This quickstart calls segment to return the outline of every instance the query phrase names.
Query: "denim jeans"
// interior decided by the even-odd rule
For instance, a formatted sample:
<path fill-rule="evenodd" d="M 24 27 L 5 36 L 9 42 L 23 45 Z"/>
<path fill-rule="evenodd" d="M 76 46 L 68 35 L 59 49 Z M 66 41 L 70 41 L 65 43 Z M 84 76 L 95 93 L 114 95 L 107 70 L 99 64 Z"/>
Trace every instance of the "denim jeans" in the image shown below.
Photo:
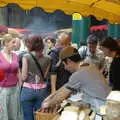
<path fill-rule="evenodd" d="M 41 104 L 46 97 L 48 96 L 48 92 L 47 88 L 37 89 L 38 90 L 34 89 L 23 87 L 21 93 L 21 102 L 23 110 L 24 118 L 24 120 L 34 120 L 34 112 L 41 107 Z"/>

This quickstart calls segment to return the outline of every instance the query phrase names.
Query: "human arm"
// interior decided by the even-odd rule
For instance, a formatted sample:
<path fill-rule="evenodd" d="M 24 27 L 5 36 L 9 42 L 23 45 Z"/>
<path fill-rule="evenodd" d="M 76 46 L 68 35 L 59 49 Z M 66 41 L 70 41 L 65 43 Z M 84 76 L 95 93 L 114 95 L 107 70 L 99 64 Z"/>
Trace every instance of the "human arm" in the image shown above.
<path fill-rule="evenodd" d="M 21 87 L 23 83 L 22 81 L 22 77 L 20 69 L 18 71 L 17 77 L 18 75 L 18 83 Z"/>
<path fill-rule="evenodd" d="M 43 109 L 52 107 L 60 103 L 68 97 L 71 93 L 72 92 L 68 89 L 64 87 L 61 88 L 54 93 L 49 96 L 43 101 L 42 108 Z"/>
<path fill-rule="evenodd" d="M 44 108 L 49 107 L 51 107 L 61 102 L 65 99 L 75 91 L 76 91 L 76 88 L 78 90 L 80 86 L 80 82 L 78 78 L 80 77 L 77 75 L 78 74 L 80 73 L 78 73 L 73 75 L 69 78 L 69 81 L 61 88 L 57 90 L 57 91 L 46 98 L 43 103 L 43 108 L 46 107 Z"/>
<path fill-rule="evenodd" d="M 25 81 L 27 79 L 28 75 L 28 64 L 27 57 L 25 55 L 22 59 L 22 70 L 21 74 L 22 78 L 22 81 Z"/>
<path fill-rule="evenodd" d="M 45 70 L 44 74 L 44 78 L 46 78 L 50 70 L 51 64 L 52 63 L 50 63 Z"/>

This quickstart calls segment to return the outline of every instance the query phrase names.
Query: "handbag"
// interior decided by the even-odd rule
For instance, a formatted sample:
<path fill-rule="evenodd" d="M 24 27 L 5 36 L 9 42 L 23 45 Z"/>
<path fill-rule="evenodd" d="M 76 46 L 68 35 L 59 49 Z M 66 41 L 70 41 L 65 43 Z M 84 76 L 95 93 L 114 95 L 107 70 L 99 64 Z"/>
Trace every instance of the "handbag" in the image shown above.
<path fill-rule="evenodd" d="M 43 81 L 45 81 L 44 75 L 41 67 L 39 63 L 38 62 L 38 61 L 35 56 L 31 53 L 30 54 L 31 56 L 35 62 L 35 63 L 37 66 L 41 74 Z"/>

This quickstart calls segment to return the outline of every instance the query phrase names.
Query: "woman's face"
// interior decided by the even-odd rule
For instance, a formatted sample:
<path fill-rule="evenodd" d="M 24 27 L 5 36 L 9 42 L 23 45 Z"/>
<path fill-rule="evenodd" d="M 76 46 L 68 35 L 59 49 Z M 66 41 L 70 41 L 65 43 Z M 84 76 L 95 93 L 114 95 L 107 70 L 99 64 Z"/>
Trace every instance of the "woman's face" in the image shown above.
<path fill-rule="evenodd" d="M 105 56 L 111 57 L 111 52 L 108 48 L 101 46 L 100 45 L 100 49 L 104 52 Z"/>
<path fill-rule="evenodd" d="M 10 51 L 14 50 L 16 46 L 16 39 L 14 38 L 10 40 L 5 42 L 4 46 Z"/>

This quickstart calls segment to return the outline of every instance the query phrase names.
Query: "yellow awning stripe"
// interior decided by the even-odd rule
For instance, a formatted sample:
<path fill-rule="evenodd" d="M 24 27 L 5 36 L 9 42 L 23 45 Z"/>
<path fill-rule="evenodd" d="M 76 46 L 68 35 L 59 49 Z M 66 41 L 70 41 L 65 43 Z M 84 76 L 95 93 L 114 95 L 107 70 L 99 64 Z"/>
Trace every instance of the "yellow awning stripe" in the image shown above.
<path fill-rule="evenodd" d="M 43 9 L 47 12 L 54 12 L 56 10 L 61 10 L 65 12 L 67 14 L 72 14 L 77 12 L 84 16 L 88 16 L 91 15 L 95 16 L 98 20 L 106 19 L 109 20 L 110 23 L 120 23 L 120 0 L 0 0 L 0 7 L 3 7 L 11 3 L 13 3 L 19 5 L 22 9 L 29 10 L 30 10 L 35 7 L 39 7 Z"/>

